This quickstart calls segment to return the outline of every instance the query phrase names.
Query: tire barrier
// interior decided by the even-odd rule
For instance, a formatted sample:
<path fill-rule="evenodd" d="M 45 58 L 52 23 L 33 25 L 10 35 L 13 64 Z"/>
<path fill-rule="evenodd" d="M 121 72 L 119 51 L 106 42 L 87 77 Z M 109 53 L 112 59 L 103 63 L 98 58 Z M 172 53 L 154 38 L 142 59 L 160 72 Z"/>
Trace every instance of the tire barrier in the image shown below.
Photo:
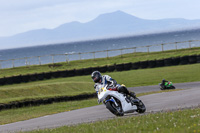
<path fill-rule="evenodd" d="M 143 69 L 148 67 L 148 61 L 141 61 L 140 63 L 140 67 L 143 68 Z"/>
<path fill-rule="evenodd" d="M 107 72 L 108 70 L 107 64 L 106 66 L 99 67 L 98 70 L 103 73 Z"/>
<path fill-rule="evenodd" d="M 139 69 L 140 67 L 140 62 L 134 62 L 136 63 L 132 63 L 132 69 Z"/>
<path fill-rule="evenodd" d="M 189 56 L 183 56 L 181 57 L 180 58 L 180 64 L 183 65 L 190 63 L 189 62 Z"/>
<path fill-rule="evenodd" d="M 0 103 L 0 111 L 3 110 L 7 109 L 18 108 L 30 106 L 35 106 L 47 104 L 51 104 L 55 102 L 60 102 L 75 101 L 87 99 L 96 97 L 96 93 L 91 93 L 89 94 L 83 94 L 72 96 L 62 96 L 50 98 L 37 99 L 33 99 L 24 101 L 18 101 L 5 104 Z"/>
<path fill-rule="evenodd" d="M 200 63 L 200 55 L 197 55 L 197 63 Z"/>
<path fill-rule="evenodd" d="M 123 71 L 124 69 L 124 64 L 116 64 L 116 70 L 119 71 Z"/>
<path fill-rule="evenodd" d="M 79 70 L 75 70 L 75 74 L 78 76 L 80 76 L 84 75 L 84 70 L 82 69 L 77 69 Z"/>
<path fill-rule="evenodd" d="M 67 72 L 67 76 L 71 77 L 69 76 L 75 76 L 75 69 L 73 70 L 68 70 Z"/>
<path fill-rule="evenodd" d="M 180 57 L 174 57 L 176 58 L 172 58 L 173 62 L 173 65 L 179 65 L 180 63 Z"/>
<path fill-rule="evenodd" d="M 92 72 L 92 68 L 91 67 L 89 68 L 85 68 L 83 69 L 84 73 L 84 75 L 90 75 Z"/>
<path fill-rule="evenodd" d="M 164 60 L 156 60 L 156 67 L 162 67 L 166 64 L 164 64 Z"/>
<path fill-rule="evenodd" d="M 189 64 L 192 64 L 197 63 L 197 55 L 193 55 L 189 56 L 188 61 L 189 59 Z"/>
<path fill-rule="evenodd" d="M 153 68 L 156 67 L 156 60 L 152 60 L 154 61 L 149 61 L 148 64 L 149 64 L 149 68 Z"/>
<path fill-rule="evenodd" d="M 131 63 L 127 63 L 117 64 L 107 66 L 100 66 L 87 68 L 70 70 L 57 71 L 53 72 L 48 72 L 31 74 L 14 76 L 10 77 L 6 77 L 0 78 L 0 85 L 13 84 L 20 83 L 25 82 L 23 83 L 30 82 L 40 80 L 51 79 L 51 78 L 70 77 L 75 76 L 90 75 L 92 72 L 97 70 L 103 73 L 107 72 L 120 71 L 135 69 L 146 68 L 150 68 L 167 66 L 180 65 L 199 63 L 200 63 L 200 55 L 189 55 L 191 56 L 186 56 L 170 58 L 163 59 L 157 60 L 144 61 Z"/>
<path fill-rule="evenodd" d="M 173 64 L 173 59 L 171 58 L 166 58 L 168 59 L 164 59 L 164 65 L 167 66 L 172 66 Z"/>
<path fill-rule="evenodd" d="M 37 75 L 37 79 L 40 80 L 44 80 L 44 73 L 40 73 Z"/>
<path fill-rule="evenodd" d="M 51 79 L 52 77 L 52 72 L 47 72 L 45 73 L 44 74 L 44 78 L 47 79 Z"/>
<path fill-rule="evenodd" d="M 108 71 L 109 72 L 113 72 L 115 69 L 115 65 L 111 65 L 107 67 Z"/>
<path fill-rule="evenodd" d="M 124 70 L 130 70 L 132 67 L 132 63 L 131 62 L 129 63 L 124 63 Z"/>

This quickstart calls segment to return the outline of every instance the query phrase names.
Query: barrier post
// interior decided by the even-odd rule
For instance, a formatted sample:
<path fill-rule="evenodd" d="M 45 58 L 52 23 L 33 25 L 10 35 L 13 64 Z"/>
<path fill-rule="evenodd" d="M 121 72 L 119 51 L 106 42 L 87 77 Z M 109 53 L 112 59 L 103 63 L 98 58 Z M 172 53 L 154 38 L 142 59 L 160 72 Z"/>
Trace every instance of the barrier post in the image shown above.
<path fill-rule="evenodd" d="M 3 61 L 0 61 L 0 69 L 2 69 L 1 62 Z"/>
<path fill-rule="evenodd" d="M 95 60 L 95 52 L 93 52 L 93 56 Z"/>
<path fill-rule="evenodd" d="M 191 44 L 192 40 L 189 40 L 189 47 L 191 50 Z"/>
<path fill-rule="evenodd" d="M 12 63 L 13 69 L 15 66 L 14 61 L 16 60 L 14 59 L 12 59 Z"/>
<path fill-rule="evenodd" d="M 41 65 L 41 61 L 40 56 L 38 56 L 39 64 L 40 65 Z"/>
<path fill-rule="evenodd" d="M 27 57 L 25 57 L 25 61 L 26 67 L 28 66 Z"/>
<path fill-rule="evenodd" d="M 179 42 L 175 42 L 176 51 L 178 48 L 177 47 L 177 43 Z"/>
<path fill-rule="evenodd" d="M 151 46 L 147 46 L 147 51 L 149 54 L 149 47 Z"/>
<path fill-rule="evenodd" d="M 124 49 L 120 49 L 121 55 L 121 59 L 122 57 L 122 50 Z"/>
<path fill-rule="evenodd" d="M 52 55 L 52 62 L 54 65 L 54 55 Z"/>
<path fill-rule="evenodd" d="M 164 51 L 164 47 L 163 46 L 164 44 L 161 44 L 162 48 L 162 53 Z"/>
<path fill-rule="evenodd" d="M 133 53 L 136 53 L 136 47 L 132 48 L 134 49 Z"/>
<path fill-rule="evenodd" d="M 69 61 L 68 54 L 64 54 L 66 55 L 66 62 L 69 63 Z"/>
<path fill-rule="evenodd" d="M 107 58 L 109 58 L 108 51 L 107 49 Z"/>
<path fill-rule="evenodd" d="M 79 58 L 81 61 L 81 53 L 77 53 L 79 54 Z"/>

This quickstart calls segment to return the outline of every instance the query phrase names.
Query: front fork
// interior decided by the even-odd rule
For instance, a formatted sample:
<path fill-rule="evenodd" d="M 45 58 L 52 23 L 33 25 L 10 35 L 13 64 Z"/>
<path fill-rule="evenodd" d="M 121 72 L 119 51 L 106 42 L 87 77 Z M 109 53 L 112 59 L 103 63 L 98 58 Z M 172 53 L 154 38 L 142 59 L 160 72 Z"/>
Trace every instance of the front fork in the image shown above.
<path fill-rule="evenodd" d="M 111 98 L 105 101 L 105 104 L 110 101 L 111 101 L 116 105 L 114 106 L 118 107 L 118 105 L 114 98 L 112 96 Z"/>

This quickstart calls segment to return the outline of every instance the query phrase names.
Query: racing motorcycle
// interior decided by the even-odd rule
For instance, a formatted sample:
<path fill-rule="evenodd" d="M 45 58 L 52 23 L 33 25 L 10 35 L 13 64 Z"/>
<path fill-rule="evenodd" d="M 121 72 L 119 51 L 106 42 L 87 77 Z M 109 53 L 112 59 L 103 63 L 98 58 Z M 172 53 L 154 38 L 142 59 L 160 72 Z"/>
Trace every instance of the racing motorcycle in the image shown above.
<path fill-rule="evenodd" d="M 140 113 L 144 113 L 146 110 L 146 108 L 144 104 L 140 99 L 136 98 L 135 99 L 132 97 L 125 94 L 119 93 L 116 89 L 116 88 L 106 85 L 105 87 L 101 88 L 98 92 L 98 102 L 100 103 L 102 102 L 110 112 L 117 116 L 123 116 L 125 112 L 126 113 L 132 113 L 136 111 L 136 112 Z"/>
<path fill-rule="evenodd" d="M 161 90 L 170 89 L 175 89 L 175 87 L 172 82 L 168 81 L 169 82 L 165 82 L 163 86 L 160 82 L 159 86 L 160 84 L 160 88 Z"/>

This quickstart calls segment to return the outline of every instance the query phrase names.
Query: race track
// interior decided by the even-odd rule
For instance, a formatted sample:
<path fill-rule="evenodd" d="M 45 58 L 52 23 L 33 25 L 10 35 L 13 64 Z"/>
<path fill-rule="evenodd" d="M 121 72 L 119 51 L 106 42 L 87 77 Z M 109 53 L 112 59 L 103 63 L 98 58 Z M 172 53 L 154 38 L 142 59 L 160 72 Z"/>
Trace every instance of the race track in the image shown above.
<path fill-rule="evenodd" d="M 26 131 L 30 130 L 48 128 L 52 128 L 67 125 L 77 124 L 87 122 L 91 122 L 101 120 L 103 120 L 116 117 L 107 110 L 104 105 L 97 105 L 99 106 L 95 106 L 76 110 L 52 115 L 50 115 L 38 118 L 13 123 L 4 125 L 0 125 L 0 133 L 14 132 L 21 131 Z M 193 82 L 191 83 L 185 83 L 173 84 L 177 87 L 175 88 L 183 89 L 185 90 L 170 92 L 160 93 L 143 96 L 139 97 L 144 103 L 145 104 L 147 108 L 147 112 L 153 112 L 165 110 L 169 110 L 189 107 L 196 106 L 200 105 L 200 95 L 199 97 L 200 91 L 200 82 Z M 158 85 L 154 86 L 149 86 L 139 87 L 129 88 L 129 89 L 134 91 L 137 93 L 145 92 L 158 91 L 159 89 Z M 133 114 L 137 115 L 136 113 Z"/>

